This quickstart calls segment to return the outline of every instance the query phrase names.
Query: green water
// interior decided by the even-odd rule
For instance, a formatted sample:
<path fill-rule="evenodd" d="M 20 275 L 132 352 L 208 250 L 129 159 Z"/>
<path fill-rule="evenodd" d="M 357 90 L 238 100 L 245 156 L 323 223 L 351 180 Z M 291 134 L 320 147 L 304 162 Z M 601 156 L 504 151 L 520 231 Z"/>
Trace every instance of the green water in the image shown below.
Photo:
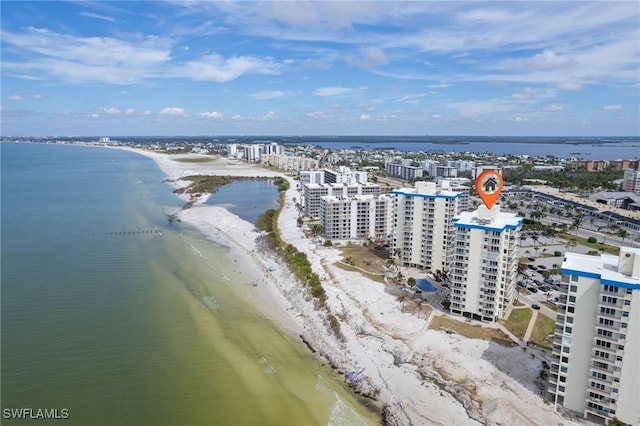
<path fill-rule="evenodd" d="M 282 331 L 249 301 L 251 288 L 235 268 L 225 248 L 203 239 L 198 232 L 183 225 L 169 225 L 165 215 L 183 203 L 173 197 L 153 161 L 127 152 L 75 147 L 2 144 L 2 283 L 1 291 L 2 408 L 68 409 L 68 420 L 19 420 L 2 418 L 2 424 L 142 425 L 340 425 L 375 424 L 377 420 L 342 388 L 340 378 L 311 355 L 298 338 Z"/>

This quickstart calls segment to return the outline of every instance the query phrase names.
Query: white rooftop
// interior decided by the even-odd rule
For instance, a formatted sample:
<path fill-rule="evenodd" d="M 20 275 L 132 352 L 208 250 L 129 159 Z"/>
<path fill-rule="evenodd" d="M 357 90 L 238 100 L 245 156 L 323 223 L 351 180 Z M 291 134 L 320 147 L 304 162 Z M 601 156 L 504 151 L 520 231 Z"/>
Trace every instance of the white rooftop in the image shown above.
<path fill-rule="evenodd" d="M 620 256 L 605 254 L 601 254 L 597 256 L 575 253 L 566 253 L 562 265 L 562 269 L 597 275 L 601 280 L 612 281 L 640 286 L 640 272 L 637 264 L 640 264 L 640 248 L 622 247 Z"/>
<path fill-rule="evenodd" d="M 483 205 L 471 212 L 464 212 L 453 218 L 455 227 L 467 227 L 501 231 L 507 228 L 516 228 L 520 226 L 522 222 L 522 218 L 513 213 L 500 212 L 500 205 L 495 205 L 490 209 Z"/>

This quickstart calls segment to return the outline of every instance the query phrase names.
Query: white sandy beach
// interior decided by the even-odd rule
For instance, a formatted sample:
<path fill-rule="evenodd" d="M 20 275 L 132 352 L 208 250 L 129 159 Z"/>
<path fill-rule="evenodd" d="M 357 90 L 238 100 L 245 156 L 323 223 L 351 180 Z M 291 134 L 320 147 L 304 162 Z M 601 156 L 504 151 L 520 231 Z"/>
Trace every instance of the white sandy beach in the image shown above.
<path fill-rule="evenodd" d="M 572 424 L 554 412 L 552 404 L 545 402 L 540 394 L 538 376 L 542 367 L 541 356 L 521 347 L 508 348 L 494 343 L 428 329 L 431 317 L 443 314 L 436 310 L 430 315 L 401 311 L 400 302 L 381 284 L 368 279 L 357 273 L 345 271 L 332 265 L 339 259 L 339 251 L 333 248 L 317 247 L 296 224 L 298 213 L 292 200 L 301 198 L 294 181 L 290 179 L 291 186 L 287 193 L 285 206 L 279 217 L 279 228 L 283 239 L 307 254 L 315 272 L 320 276 L 328 297 L 327 304 L 340 321 L 345 342 L 338 341 L 331 332 L 323 313 L 315 310 L 313 302 L 291 273 L 255 241 L 259 235 L 254 226 L 221 207 L 198 204 L 180 213 L 180 219 L 196 227 L 208 238 L 226 243 L 239 263 L 248 266 L 242 271 L 258 284 L 249 289 L 248 296 L 285 329 L 302 336 L 309 345 L 341 372 L 354 372 L 362 393 L 375 395 L 388 409 L 387 423 L 402 425 L 553 425 Z M 173 161 L 177 156 L 133 150 L 154 159 L 175 186 L 186 185 L 179 177 L 191 174 L 212 174 L 246 176 L 283 176 L 277 173 L 234 160 L 220 159 L 211 162 L 191 163 Z M 268 272 L 268 266 L 274 266 L 274 271 Z"/>

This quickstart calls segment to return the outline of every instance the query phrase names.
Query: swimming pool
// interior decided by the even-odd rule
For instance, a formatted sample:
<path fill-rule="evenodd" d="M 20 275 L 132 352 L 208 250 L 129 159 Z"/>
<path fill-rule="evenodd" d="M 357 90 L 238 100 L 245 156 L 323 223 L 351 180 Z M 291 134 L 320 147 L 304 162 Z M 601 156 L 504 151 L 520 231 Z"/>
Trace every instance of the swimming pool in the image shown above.
<path fill-rule="evenodd" d="M 436 292 L 437 288 L 427 280 L 425 279 L 416 279 L 416 284 L 417 288 L 424 292 Z"/>

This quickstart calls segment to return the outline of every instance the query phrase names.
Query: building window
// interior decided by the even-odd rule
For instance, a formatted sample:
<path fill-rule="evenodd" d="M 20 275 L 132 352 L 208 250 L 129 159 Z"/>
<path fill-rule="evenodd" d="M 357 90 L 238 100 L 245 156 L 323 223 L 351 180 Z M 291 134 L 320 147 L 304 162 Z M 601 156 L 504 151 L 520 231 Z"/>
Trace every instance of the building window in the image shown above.
<path fill-rule="evenodd" d="M 573 285 L 571 285 L 570 288 L 570 292 L 575 293 L 577 292 L 577 286 Z M 576 281 L 578 280 L 573 280 Z"/>
<path fill-rule="evenodd" d="M 577 282 L 579 278 L 577 275 L 571 275 L 571 281 L 573 282 Z"/>

